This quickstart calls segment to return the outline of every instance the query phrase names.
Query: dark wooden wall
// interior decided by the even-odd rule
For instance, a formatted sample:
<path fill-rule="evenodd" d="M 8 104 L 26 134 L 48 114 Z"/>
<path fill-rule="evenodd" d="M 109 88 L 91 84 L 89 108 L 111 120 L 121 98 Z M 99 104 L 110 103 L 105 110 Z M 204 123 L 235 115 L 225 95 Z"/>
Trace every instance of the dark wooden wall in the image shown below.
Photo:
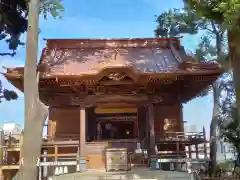
<path fill-rule="evenodd" d="M 155 133 L 158 134 L 163 134 L 164 119 L 166 118 L 170 119 L 174 119 L 175 123 L 174 131 L 179 132 L 183 131 L 182 126 L 183 121 L 182 123 L 181 113 L 182 109 L 181 110 L 181 105 L 180 103 L 176 103 L 176 104 L 169 105 L 165 105 L 155 104 L 154 107 L 154 112 L 155 126 L 154 124 L 155 129 Z"/>
<path fill-rule="evenodd" d="M 97 133 L 97 124 L 96 119 L 95 115 L 96 116 L 94 111 L 94 107 L 88 107 L 90 108 L 86 108 L 86 136 L 87 140 L 95 140 L 93 139 L 97 137 L 95 137 Z"/>
<path fill-rule="evenodd" d="M 49 112 L 48 131 L 48 135 L 51 136 L 55 136 L 56 138 L 62 136 L 70 134 L 76 134 L 76 136 L 79 135 L 80 131 L 80 108 L 76 107 L 73 107 L 69 108 L 49 108 Z"/>
<path fill-rule="evenodd" d="M 80 134 L 80 107 L 72 107 L 70 108 L 49 108 L 48 134 L 50 136 L 54 135 L 56 136 L 64 134 Z M 179 132 L 183 131 L 182 107 L 180 103 L 178 103 L 171 105 L 167 105 L 155 104 L 154 107 L 155 130 L 156 134 L 162 134 L 163 132 L 164 119 L 166 118 L 175 120 L 176 125 L 174 128 L 175 131 Z M 148 135 L 147 128 L 148 124 L 146 120 L 147 112 L 147 108 L 141 105 L 138 109 L 138 115 L 139 137 L 140 140 L 146 139 Z M 92 140 L 96 133 L 96 120 L 93 106 L 89 108 L 86 108 L 86 126 L 87 128 L 86 133 Z"/>

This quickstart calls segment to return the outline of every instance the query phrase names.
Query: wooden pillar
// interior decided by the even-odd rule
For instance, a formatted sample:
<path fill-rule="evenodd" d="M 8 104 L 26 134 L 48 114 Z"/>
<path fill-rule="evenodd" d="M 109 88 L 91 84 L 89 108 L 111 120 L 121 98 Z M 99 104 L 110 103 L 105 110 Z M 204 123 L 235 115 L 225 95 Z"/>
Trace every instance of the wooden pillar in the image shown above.
<path fill-rule="evenodd" d="M 145 121 L 146 126 L 145 127 L 145 134 L 147 139 L 149 139 L 149 117 L 148 106 L 145 107 L 145 112 L 146 116 Z"/>
<path fill-rule="evenodd" d="M 150 140 L 149 135 L 150 137 L 149 122 L 149 116 L 148 107 L 147 105 L 143 108 L 145 108 L 145 114 L 144 112 L 145 118 L 145 128 L 144 126 L 145 130 L 145 136 L 144 141 L 145 139 L 144 144 L 145 148 L 147 151 L 149 156 L 150 154 Z"/>
<path fill-rule="evenodd" d="M 195 144 L 196 157 L 197 161 L 199 158 L 199 153 L 198 144 Z"/>
<path fill-rule="evenodd" d="M 154 109 L 153 104 L 149 104 L 148 107 L 148 118 L 149 128 L 149 132 L 150 148 L 150 153 L 151 155 L 155 155 L 155 136 L 154 121 Z"/>
<path fill-rule="evenodd" d="M 85 155 L 85 150 L 86 134 L 86 115 L 85 108 L 81 107 L 80 110 L 80 143 L 79 141 L 80 147 L 80 157 L 84 157 Z"/>
<path fill-rule="evenodd" d="M 184 125 L 183 112 L 183 106 L 180 102 L 180 118 L 179 116 L 180 120 L 180 132 L 184 132 Z"/>
<path fill-rule="evenodd" d="M 148 105 L 148 119 L 149 135 L 149 140 L 150 148 L 149 146 L 150 152 L 149 150 L 150 162 L 150 168 L 154 170 L 159 168 L 157 164 L 158 159 L 156 155 L 155 146 L 156 145 L 155 142 L 155 130 L 154 123 L 155 125 L 154 120 L 154 107 L 152 103 L 151 103 L 149 104 Z"/>
<path fill-rule="evenodd" d="M 54 160 L 57 161 L 58 161 L 58 145 L 54 145 Z"/>
<path fill-rule="evenodd" d="M 208 157 L 207 152 L 207 145 L 206 134 L 205 127 L 203 127 L 203 131 L 204 145 L 204 155 L 205 161 Z"/>
<path fill-rule="evenodd" d="M 4 149 L 3 147 L 5 144 L 4 140 L 5 142 L 4 137 L 4 132 L 2 129 L 0 132 L 0 164 L 3 164 L 4 154 Z"/>
<path fill-rule="evenodd" d="M 0 167 L 0 179 L 3 180 L 4 179 L 2 167 Z"/>
<path fill-rule="evenodd" d="M 188 145 L 188 149 L 189 153 L 188 151 L 189 155 L 189 158 L 192 159 L 192 149 L 191 145 Z"/>
<path fill-rule="evenodd" d="M 177 139 L 176 148 L 178 158 L 180 154 L 180 141 L 178 137 Z"/>

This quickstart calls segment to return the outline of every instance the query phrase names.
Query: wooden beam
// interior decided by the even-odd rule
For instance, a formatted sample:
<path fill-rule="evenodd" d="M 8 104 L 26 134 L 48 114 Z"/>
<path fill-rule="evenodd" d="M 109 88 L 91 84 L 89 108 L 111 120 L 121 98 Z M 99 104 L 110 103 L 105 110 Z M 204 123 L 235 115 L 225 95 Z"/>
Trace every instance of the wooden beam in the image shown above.
<path fill-rule="evenodd" d="M 67 145 L 78 145 L 79 143 L 79 141 L 72 140 L 74 141 L 70 140 L 65 140 L 67 141 L 51 141 L 43 142 L 43 147 L 47 146 L 46 147 L 53 145 L 60 145 L 58 146 L 64 145 L 62 146 Z"/>
<path fill-rule="evenodd" d="M 76 158 L 77 157 L 77 153 L 67 153 L 65 154 L 43 154 L 39 156 L 42 157 L 53 157 L 57 158 L 62 157 L 75 157 Z"/>

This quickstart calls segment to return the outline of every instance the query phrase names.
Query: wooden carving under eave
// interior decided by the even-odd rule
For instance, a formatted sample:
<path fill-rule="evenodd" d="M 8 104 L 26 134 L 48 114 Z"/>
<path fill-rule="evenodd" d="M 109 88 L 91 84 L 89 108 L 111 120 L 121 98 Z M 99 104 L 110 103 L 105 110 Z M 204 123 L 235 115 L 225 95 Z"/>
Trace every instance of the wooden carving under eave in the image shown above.
<path fill-rule="evenodd" d="M 102 95 L 89 95 L 84 97 L 70 96 L 69 99 L 69 104 L 72 105 L 79 105 L 83 104 L 87 105 L 90 104 L 107 103 L 111 102 L 120 103 L 126 102 L 131 103 L 146 102 L 148 101 L 148 97 L 145 95 L 137 94 L 139 95 L 132 95 L 110 94 L 106 94 Z"/>
<path fill-rule="evenodd" d="M 115 81 L 119 81 L 124 79 L 126 76 L 125 74 L 121 73 L 110 73 L 107 77 L 111 80 Z"/>
<path fill-rule="evenodd" d="M 154 104 L 163 102 L 163 97 L 159 96 L 154 96 L 152 102 Z"/>
<path fill-rule="evenodd" d="M 130 76 L 125 73 L 121 72 L 109 72 L 109 73 L 102 77 L 102 78 L 99 82 L 99 84 L 104 85 L 122 85 L 127 84 L 125 85 L 132 84 L 133 84 L 134 81 L 133 80 Z"/>

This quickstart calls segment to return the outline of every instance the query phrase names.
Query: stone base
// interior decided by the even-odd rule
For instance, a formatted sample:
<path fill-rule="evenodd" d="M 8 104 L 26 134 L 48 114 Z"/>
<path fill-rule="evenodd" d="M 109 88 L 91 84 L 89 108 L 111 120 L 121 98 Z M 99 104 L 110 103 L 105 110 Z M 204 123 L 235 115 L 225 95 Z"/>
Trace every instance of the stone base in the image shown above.
<path fill-rule="evenodd" d="M 83 172 L 87 170 L 87 166 L 86 159 L 85 157 L 80 157 L 79 162 L 79 164 L 77 166 L 77 172 Z"/>
<path fill-rule="evenodd" d="M 52 180 L 97 180 L 101 179 L 108 180 L 120 180 L 118 179 L 126 180 L 130 180 L 128 179 L 135 180 L 170 180 L 168 179 L 175 180 L 188 180 L 189 176 L 186 172 L 165 171 L 157 170 L 159 171 L 153 171 L 148 168 L 135 168 L 128 172 L 106 172 L 103 170 L 88 170 L 85 172 L 71 174 L 67 174 L 53 177 Z"/>
<path fill-rule="evenodd" d="M 158 158 L 157 157 L 153 155 L 153 156 L 150 157 L 150 169 L 152 170 L 156 170 L 160 169 L 158 161 Z"/>

